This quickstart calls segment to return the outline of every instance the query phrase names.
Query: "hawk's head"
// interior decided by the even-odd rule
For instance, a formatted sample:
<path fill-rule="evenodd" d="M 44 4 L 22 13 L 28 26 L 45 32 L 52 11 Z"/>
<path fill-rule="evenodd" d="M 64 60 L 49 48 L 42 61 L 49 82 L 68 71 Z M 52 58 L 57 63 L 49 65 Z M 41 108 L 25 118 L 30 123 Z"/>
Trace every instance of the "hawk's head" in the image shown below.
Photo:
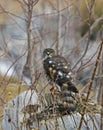
<path fill-rule="evenodd" d="M 46 48 L 43 53 L 43 60 L 47 60 L 45 59 L 50 58 L 55 55 L 55 51 L 54 50 L 50 48 Z"/>

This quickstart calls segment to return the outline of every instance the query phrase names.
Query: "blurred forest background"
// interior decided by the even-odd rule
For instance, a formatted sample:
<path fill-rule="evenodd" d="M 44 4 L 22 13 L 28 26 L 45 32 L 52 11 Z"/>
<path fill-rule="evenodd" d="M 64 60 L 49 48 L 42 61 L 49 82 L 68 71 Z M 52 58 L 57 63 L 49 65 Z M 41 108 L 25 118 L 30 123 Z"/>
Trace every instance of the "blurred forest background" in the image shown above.
<path fill-rule="evenodd" d="M 6 103 L 14 98 L 22 92 L 32 87 L 37 89 L 38 93 L 39 92 L 49 91 L 48 87 L 44 90 L 43 90 L 48 82 L 45 75 L 42 65 L 42 53 L 45 48 L 50 47 L 56 50 L 56 53 L 61 55 L 65 57 L 67 61 L 71 62 L 71 66 L 74 73 L 75 79 L 76 84 L 81 93 L 89 95 L 89 98 L 93 100 L 94 104 L 100 105 L 97 107 L 99 110 L 99 106 L 103 107 L 103 49 L 102 49 L 98 58 L 99 49 L 102 45 L 101 41 L 103 41 L 103 0 L 0 0 L 0 120 L 2 123 L 3 115 L 3 111 Z M 89 89 L 90 93 L 88 94 L 88 84 L 90 81 L 92 77 L 93 82 Z M 101 124 L 103 123 L 103 111 L 101 111 Z M 94 67 L 96 68 L 96 72 L 93 74 Z M 101 130 L 103 129 L 103 126 L 101 125 Z M 97 63 L 95 67 L 96 61 Z"/>

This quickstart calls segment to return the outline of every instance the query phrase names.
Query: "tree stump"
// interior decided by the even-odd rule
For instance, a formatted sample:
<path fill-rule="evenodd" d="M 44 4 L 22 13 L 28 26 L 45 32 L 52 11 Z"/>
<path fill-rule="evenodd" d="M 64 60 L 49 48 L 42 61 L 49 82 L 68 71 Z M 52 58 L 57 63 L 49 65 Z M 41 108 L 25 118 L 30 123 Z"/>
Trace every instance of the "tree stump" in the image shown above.
<path fill-rule="evenodd" d="M 3 130 L 77 130 L 77 129 L 79 126 L 80 121 L 81 117 L 81 113 L 80 115 L 79 112 L 76 112 L 69 115 L 64 114 L 64 115 L 58 112 L 58 108 L 57 111 L 57 113 L 53 113 L 52 102 L 52 97 L 48 94 L 47 94 L 43 97 L 40 100 L 40 98 L 36 92 L 37 91 L 31 90 L 27 90 L 29 91 L 26 91 L 17 96 L 14 100 L 12 100 L 6 104 L 4 111 L 4 118 L 2 122 L 2 124 Z M 95 114 L 94 118 L 90 116 L 88 112 L 84 117 L 84 121 L 82 125 L 82 130 L 99 130 L 100 127 L 99 126 L 100 115 L 99 114 Z M 44 103 L 45 101 L 45 105 L 43 105 Z"/>

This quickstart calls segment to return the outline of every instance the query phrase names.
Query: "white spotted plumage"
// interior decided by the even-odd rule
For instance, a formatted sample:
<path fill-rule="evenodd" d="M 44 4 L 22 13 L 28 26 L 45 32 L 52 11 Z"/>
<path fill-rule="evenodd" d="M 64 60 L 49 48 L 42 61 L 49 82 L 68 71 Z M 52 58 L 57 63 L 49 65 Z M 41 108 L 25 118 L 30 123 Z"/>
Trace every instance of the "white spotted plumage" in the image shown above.
<path fill-rule="evenodd" d="M 54 82 L 58 87 L 59 85 L 60 90 L 62 93 L 63 94 L 62 101 L 67 102 L 68 106 L 68 108 L 67 109 L 71 111 L 74 111 L 75 109 L 75 98 L 74 94 L 78 93 L 78 91 L 73 82 L 73 76 L 70 65 L 65 59 L 65 58 L 59 55 L 55 55 L 55 51 L 53 49 L 49 48 L 48 48 L 46 49 L 45 49 L 43 53 L 43 57 L 45 60 L 43 61 L 44 69 L 47 75 L 53 83 Z"/>

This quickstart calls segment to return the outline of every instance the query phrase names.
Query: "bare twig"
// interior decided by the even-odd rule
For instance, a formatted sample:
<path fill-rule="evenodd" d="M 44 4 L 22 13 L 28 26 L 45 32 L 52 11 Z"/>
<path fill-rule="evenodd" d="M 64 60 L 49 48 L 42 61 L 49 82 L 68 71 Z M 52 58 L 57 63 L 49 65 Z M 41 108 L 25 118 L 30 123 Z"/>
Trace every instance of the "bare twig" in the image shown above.
<path fill-rule="evenodd" d="M 100 80 L 101 82 L 99 90 L 100 89 L 98 93 L 98 97 L 102 100 L 100 102 L 101 102 L 101 120 L 100 120 L 100 130 L 102 130 L 103 129 L 103 76 L 102 79 Z M 103 59 L 101 60 L 101 68 L 100 69 L 102 69 L 101 72 L 102 75 L 103 75 Z M 102 52 L 102 58 L 103 58 L 103 52 Z M 100 96 L 99 95 L 100 94 Z M 100 91 L 101 91 L 101 92 Z M 99 93 L 100 92 L 100 93 Z"/>
<path fill-rule="evenodd" d="M 61 36 L 61 22 L 62 18 L 61 20 L 61 15 L 59 11 L 61 8 L 61 1 L 59 0 L 57 0 L 57 4 L 58 12 L 58 28 L 57 35 L 58 39 L 57 37 L 56 50 L 57 55 L 59 51 L 60 38 Z"/>
<path fill-rule="evenodd" d="M 94 53 L 86 63 L 82 64 L 83 65 L 79 67 L 77 71 L 77 72 L 81 72 L 79 71 L 84 70 L 82 69 L 86 67 L 84 66 L 88 66 L 88 62 L 90 65 L 91 63 L 90 64 L 91 60 L 95 57 L 96 53 L 97 55 L 98 47 L 95 53 Z"/>
<path fill-rule="evenodd" d="M 2 11 L 2 13 L 4 13 L 10 16 L 13 16 L 23 20 L 26 20 L 24 18 L 17 15 L 7 10 L 0 4 L 0 8 Z"/>
<path fill-rule="evenodd" d="M 91 79 L 89 83 L 87 95 L 85 105 L 83 108 L 83 110 L 80 122 L 78 129 L 79 130 L 81 130 L 81 128 L 84 117 L 86 110 L 88 100 L 90 93 L 93 82 L 96 72 L 99 62 L 102 50 L 103 42 L 102 40 L 101 43 L 101 44 L 99 52 L 97 58 L 94 68 L 93 73 Z"/>
<path fill-rule="evenodd" d="M 94 23 L 90 26 L 90 30 L 83 36 L 83 38 L 78 41 L 75 47 L 75 48 L 79 46 L 80 46 L 80 45 L 90 34 L 93 30 L 99 23 L 99 22 L 103 20 L 103 14 L 101 17 L 96 19 Z M 74 65 L 72 69 L 74 69 L 83 58 L 85 55 L 87 51 L 88 47 L 88 43 L 89 44 L 87 41 L 87 45 L 83 54 L 78 60 L 75 65 Z"/>
<path fill-rule="evenodd" d="M 33 77 L 32 73 L 33 75 L 32 71 L 33 73 L 32 66 L 32 56 L 33 58 L 32 53 L 33 46 L 32 39 L 32 19 L 33 9 L 34 5 L 39 1 L 37 0 L 32 0 L 27 2 L 26 0 L 23 0 L 26 7 L 27 13 L 26 17 L 27 31 L 27 39 L 28 49 L 28 53 L 26 63 L 24 67 L 24 71 L 26 66 L 27 67 L 29 71 L 30 70 L 29 74 L 30 72 L 30 77 L 29 77 L 32 84 L 33 84 L 33 79 L 32 75 Z"/>
<path fill-rule="evenodd" d="M 103 85 L 102 88 L 102 94 L 101 105 L 102 109 L 101 107 L 101 115 L 100 126 L 100 130 L 102 130 L 103 128 Z"/>

